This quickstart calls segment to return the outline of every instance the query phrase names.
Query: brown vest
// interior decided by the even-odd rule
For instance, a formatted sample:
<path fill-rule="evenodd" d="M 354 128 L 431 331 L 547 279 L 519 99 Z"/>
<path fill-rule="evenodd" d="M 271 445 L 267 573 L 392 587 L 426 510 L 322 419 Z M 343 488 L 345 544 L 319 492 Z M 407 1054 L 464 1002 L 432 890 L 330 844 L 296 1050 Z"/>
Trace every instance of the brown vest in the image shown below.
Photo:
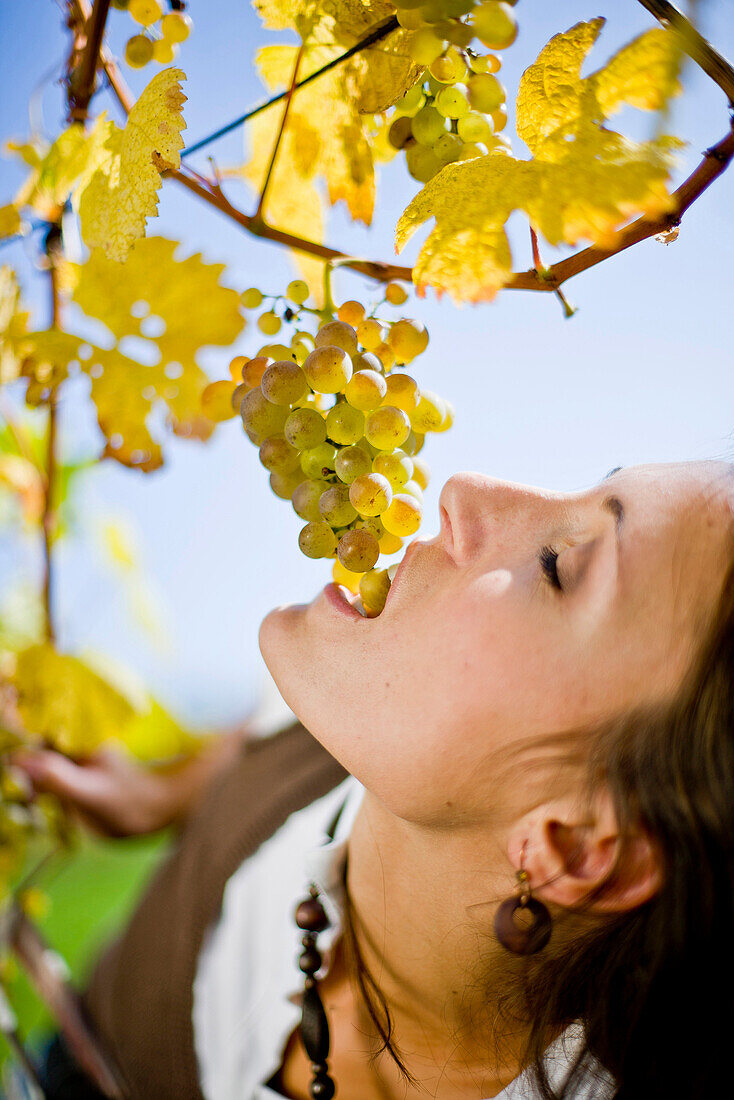
<path fill-rule="evenodd" d="M 219 913 L 226 881 L 285 821 L 289 815 L 328 793 L 349 774 L 298 722 L 271 737 L 244 742 L 242 756 L 214 780 L 201 804 L 185 825 L 171 853 L 157 869 L 124 932 L 105 951 L 96 964 L 83 997 L 83 1006 L 95 1031 L 122 1072 L 132 1100 L 203 1100 L 199 1084 L 192 1023 L 193 985 L 204 932 Z"/>

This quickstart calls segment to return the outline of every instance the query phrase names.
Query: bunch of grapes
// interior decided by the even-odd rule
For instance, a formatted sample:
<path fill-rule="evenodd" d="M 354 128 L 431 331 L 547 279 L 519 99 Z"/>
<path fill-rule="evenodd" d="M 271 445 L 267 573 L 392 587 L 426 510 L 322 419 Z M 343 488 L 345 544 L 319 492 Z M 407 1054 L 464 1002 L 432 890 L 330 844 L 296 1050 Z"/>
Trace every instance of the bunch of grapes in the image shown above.
<path fill-rule="evenodd" d="M 497 0 L 422 0 L 397 0 L 397 18 L 405 28 L 416 31 L 410 47 L 413 58 L 426 68 L 423 76 L 395 105 L 388 122 L 387 140 L 392 149 L 404 150 L 409 173 L 421 183 L 427 183 L 446 163 L 511 151 L 510 141 L 501 133 L 507 124 L 506 91 L 497 75 L 502 63 L 495 53 L 480 54 L 469 46 L 475 38 L 492 50 L 503 50 L 513 43 L 517 34 L 517 26 L 511 4 Z"/>
<path fill-rule="evenodd" d="M 143 68 L 152 60 L 162 64 L 168 64 L 173 61 L 177 54 L 179 44 L 187 39 L 190 33 L 192 24 L 190 17 L 184 13 L 185 4 L 180 0 L 171 0 L 170 5 L 171 10 L 165 14 L 160 0 L 111 0 L 112 7 L 128 11 L 134 21 L 144 27 L 144 32 L 135 34 L 128 40 L 125 50 L 125 59 L 130 68 Z"/>
<path fill-rule="evenodd" d="M 415 379 L 403 369 L 426 349 L 429 337 L 423 323 L 406 317 L 391 321 L 369 315 L 359 301 L 345 301 L 330 319 L 305 305 L 309 291 L 304 281 L 289 283 L 283 320 L 260 291 L 252 287 L 241 296 L 247 309 L 267 306 L 256 321 L 263 334 L 276 336 L 285 320 L 296 328 L 289 343 L 265 344 L 252 359 L 241 355 L 231 361 L 230 372 L 235 388 L 223 381 L 210 384 L 201 398 L 207 412 L 226 397 L 240 414 L 247 437 L 259 448 L 260 461 L 270 472 L 270 485 L 276 495 L 291 502 L 296 514 L 305 522 L 298 539 L 301 551 L 310 558 L 334 558 L 333 578 L 360 595 L 365 614 L 376 615 L 384 608 L 393 569 L 376 568 L 380 554 L 390 556 L 402 549 L 404 539 L 416 533 L 422 520 L 422 495 L 429 482 L 429 470 L 419 455 L 426 433 L 447 431 L 453 421 L 453 408 L 437 394 L 420 389 Z M 407 300 L 406 290 L 396 282 L 386 286 L 384 302 L 397 307 Z M 315 334 L 301 327 L 305 314 L 321 321 Z"/>

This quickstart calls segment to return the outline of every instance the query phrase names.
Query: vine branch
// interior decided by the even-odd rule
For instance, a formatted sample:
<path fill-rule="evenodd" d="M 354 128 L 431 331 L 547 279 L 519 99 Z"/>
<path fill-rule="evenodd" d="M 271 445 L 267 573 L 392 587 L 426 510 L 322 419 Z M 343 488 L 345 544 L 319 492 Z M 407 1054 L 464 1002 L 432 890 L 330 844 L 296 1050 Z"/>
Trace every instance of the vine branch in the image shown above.
<path fill-rule="evenodd" d="M 297 85 L 298 72 L 303 55 L 305 45 L 302 41 L 297 53 L 292 76 L 286 97 L 282 118 L 264 181 L 255 215 L 255 220 L 262 220 L 262 213 L 266 195 L 284 132 L 293 95 Z"/>
<path fill-rule="evenodd" d="M 83 20 L 86 40 L 81 59 L 68 76 L 68 100 L 70 121 L 85 123 L 90 102 L 93 94 L 97 69 L 100 63 L 100 54 L 111 0 L 95 0 L 90 13 L 87 5 L 79 0 L 75 0 L 77 15 Z"/>
<path fill-rule="evenodd" d="M 54 581 L 55 577 L 52 547 L 56 521 L 54 505 L 55 484 L 57 468 L 57 390 L 53 385 L 47 402 L 48 412 L 46 435 L 46 453 L 43 508 L 41 520 L 44 560 L 43 586 L 44 632 L 47 641 L 53 645 L 56 636 L 53 609 Z M 51 328 L 60 328 L 60 300 L 56 262 L 61 240 L 60 224 L 53 224 L 46 237 L 45 247 L 50 283 L 51 311 Z"/>

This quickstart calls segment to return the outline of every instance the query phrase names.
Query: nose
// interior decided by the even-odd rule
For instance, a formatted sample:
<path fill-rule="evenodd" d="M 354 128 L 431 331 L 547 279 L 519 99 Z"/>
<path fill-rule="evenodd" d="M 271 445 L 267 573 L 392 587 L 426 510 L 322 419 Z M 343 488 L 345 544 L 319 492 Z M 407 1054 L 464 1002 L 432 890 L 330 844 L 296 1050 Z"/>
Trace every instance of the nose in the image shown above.
<path fill-rule="evenodd" d="M 461 472 L 449 478 L 442 489 L 439 500 L 442 536 L 448 550 L 457 562 L 468 561 L 490 545 L 495 550 L 517 536 L 520 531 L 536 533 L 551 522 L 558 509 L 562 494 L 500 479 L 473 472 Z"/>

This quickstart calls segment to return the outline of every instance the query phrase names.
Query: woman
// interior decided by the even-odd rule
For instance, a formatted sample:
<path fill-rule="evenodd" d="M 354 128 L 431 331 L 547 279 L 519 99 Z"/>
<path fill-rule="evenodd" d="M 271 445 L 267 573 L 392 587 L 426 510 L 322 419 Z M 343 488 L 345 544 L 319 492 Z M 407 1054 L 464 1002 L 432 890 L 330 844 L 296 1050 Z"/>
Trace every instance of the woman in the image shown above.
<path fill-rule="evenodd" d="M 308 866 L 332 924 L 318 939 L 327 949 L 317 985 L 332 1029 L 327 1071 L 343 1098 L 401 1097 L 422 1092 L 439 1100 L 498 1097 L 704 1097 L 725 1079 L 730 1013 L 711 1010 L 714 991 L 731 983 L 734 886 L 734 585 L 734 480 L 728 463 L 704 462 L 618 470 L 589 492 L 550 493 L 473 474 L 452 476 L 440 494 L 441 534 L 409 548 L 381 617 L 365 620 L 333 584 L 309 604 L 277 608 L 261 624 L 260 649 L 288 705 L 344 771 L 332 773 L 325 794 L 299 809 L 229 878 L 221 916 L 210 925 L 198 964 L 193 1012 L 202 1094 L 209 1100 L 277 1095 L 307 1098 L 314 1073 L 295 1027 L 257 1031 L 287 993 L 297 1002 L 298 970 L 293 959 L 254 995 L 245 964 L 268 952 L 271 934 L 281 958 L 293 950 L 292 911 L 283 925 L 261 903 L 268 863 L 296 879 L 328 813 L 343 810 L 327 857 Z M 551 939 L 532 954 L 518 954 L 511 927 L 493 924 L 502 901 L 513 898 L 516 881 L 551 920 Z M 68 765 L 62 787 L 47 754 L 33 776 L 39 788 L 60 790 L 88 811 L 79 771 Z M 286 883 L 289 898 L 308 896 L 309 877 Z M 247 1064 L 275 1071 L 250 1083 Z"/>

